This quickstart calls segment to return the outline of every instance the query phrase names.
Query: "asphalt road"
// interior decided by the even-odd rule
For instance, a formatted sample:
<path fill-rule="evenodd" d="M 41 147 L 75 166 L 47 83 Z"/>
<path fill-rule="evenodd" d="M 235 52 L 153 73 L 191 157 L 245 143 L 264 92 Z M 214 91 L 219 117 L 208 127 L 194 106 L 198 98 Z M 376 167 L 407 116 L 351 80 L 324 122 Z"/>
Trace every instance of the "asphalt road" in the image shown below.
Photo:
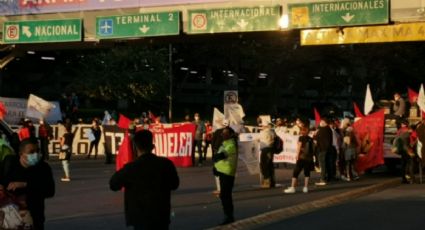
<path fill-rule="evenodd" d="M 94 160 L 79 159 L 71 162 L 71 182 L 60 182 L 60 178 L 63 174 L 60 162 L 56 161 L 50 162 L 54 172 L 56 183 L 56 196 L 46 201 L 46 230 L 105 229 L 112 230 L 125 229 L 123 209 L 123 193 L 109 191 L 108 182 L 115 169 L 115 165 L 105 165 L 102 159 Z M 298 193 L 293 195 L 282 194 L 282 188 L 277 188 L 264 190 L 258 188 L 259 180 L 258 175 L 250 175 L 241 163 L 238 170 L 234 192 L 235 216 L 237 220 L 248 218 L 266 212 L 343 193 L 352 190 L 375 184 L 393 176 L 382 173 L 378 173 L 366 176 L 355 182 L 337 182 L 324 187 L 311 186 L 309 194 Z M 219 199 L 211 194 L 215 187 L 214 181 L 211 170 L 211 165 L 202 167 L 182 168 L 178 169 L 181 182 L 179 189 L 172 194 L 173 218 L 169 229 L 204 229 L 213 227 L 222 221 L 223 215 Z M 293 169 L 281 167 L 276 169 L 277 181 L 285 187 L 289 185 Z M 318 175 L 314 172 L 313 179 L 317 179 Z"/>
<path fill-rule="evenodd" d="M 362 229 L 411 230 L 419 230 L 425 228 L 425 184 L 415 184 L 411 185 L 402 185 L 392 188 L 357 199 L 347 203 L 299 216 L 267 226 L 260 229 L 267 230 L 283 229 L 288 230 L 313 229 L 321 230 L 322 229 L 333 229 L 356 230 Z"/>

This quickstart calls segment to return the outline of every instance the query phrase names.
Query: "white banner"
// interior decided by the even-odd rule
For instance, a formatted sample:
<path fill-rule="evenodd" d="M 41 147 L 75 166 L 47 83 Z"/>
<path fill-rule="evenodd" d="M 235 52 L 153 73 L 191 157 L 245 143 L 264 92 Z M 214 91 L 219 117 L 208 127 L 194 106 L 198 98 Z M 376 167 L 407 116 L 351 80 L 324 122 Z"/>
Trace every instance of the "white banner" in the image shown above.
<path fill-rule="evenodd" d="M 26 115 L 26 117 L 39 119 L 47 117 L 51 110 L 55 108 L 55 105 L 43 99 L 32 94 L 30 94 L 28 101 Z"/>
<path fill-rule="evenodd" d="M 6 107 L 7 113 L 4 119 L 8 124 L 13 125 L 18 125 L 18 124 L 21 119 L 26 117 L 26 114 L 28 101 L 27 99 L 15 98 L 0 97 L 0 101 L 4 103 L 5 107 Z M 58 120 L 62 119 L 59 102 L 53 101 L 54 102 L 49 102 L 55 105 L 55 107 L 51 110 L 46 119 L 47 122 L 51 124 L 56 124 Z"/>
<path fill-rule="evenodd" d="M 229 120 L 230 124 L 240 124 L 243 122 L 243 118 L 245 115 L 245 114 L 241 105 L 236 103 L 234 104 L 224 104 L 224 112 L 225 118 Z"/>
<path fill-rule="evenodd" d="M 259 133 L 241 133 L 239 136 L 238 148 L 239 150 L 239 159 L 241 159 L 243 163 L 247 166 L 248 171 L 251 175 L 258 174 L 260 173 L 259 162 L 259 158 L 258 158 L 260 150 L 259 147 L 259 143 L 260 142 L 256 141 L 259 137 Z"/>
<path fill-rule="evenodd" d="M 281 162 L 294 164 L 296 163 L 297 151 L 297 147 L 299 136 L 281 132 L 277 132 L 276 134 L 283 140 L 283 150 L 281 153 L 277 154 L 274 155 L 274 163 L 283 163 Z"/>

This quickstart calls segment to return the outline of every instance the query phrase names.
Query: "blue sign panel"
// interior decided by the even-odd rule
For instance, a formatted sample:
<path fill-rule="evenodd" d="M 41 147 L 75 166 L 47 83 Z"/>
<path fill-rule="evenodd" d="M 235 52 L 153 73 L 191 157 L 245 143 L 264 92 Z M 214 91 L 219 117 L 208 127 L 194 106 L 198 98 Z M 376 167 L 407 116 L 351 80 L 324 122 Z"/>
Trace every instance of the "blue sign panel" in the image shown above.
<path fill-rule="evenodd" d="M 144 7 L 178 5 L 200 3 L 227 2 L 231 2 L 231 0 L 160 0 L 0 0 L 0 16 L 13 15 L 34 14 L 81 11 L 93 10 L 112 9 L 121 8 Z"/>

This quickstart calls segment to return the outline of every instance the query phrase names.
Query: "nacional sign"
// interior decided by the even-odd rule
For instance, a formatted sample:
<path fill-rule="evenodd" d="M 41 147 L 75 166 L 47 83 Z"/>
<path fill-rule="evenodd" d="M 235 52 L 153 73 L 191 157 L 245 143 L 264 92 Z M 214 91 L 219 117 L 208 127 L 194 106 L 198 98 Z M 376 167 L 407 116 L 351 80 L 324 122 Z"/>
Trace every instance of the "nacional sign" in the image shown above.
<path fill-rule="evenodd" d="M 81 19 L 68 19 L 66 20 L 56 20 L 34 21 L 8 21 L 4 23 L 3 30 L 3 42 L 6 44 L 29 43 L 54 42 L 62 42 L 81 41 L 82 35 L 82 23 Z"/>
<path fill-rule="evenodd" d="M 383 26 L 355 27 L 340 29 L 334 29 L 302 30 L 300 35 L 301 45 L 318 45 L 341 44 L 370 43 L 396 42 L 417 41 L 425 41 L 425 23 L 408 23 L 404 24 Z"/>
<path fill-rule="evenodd" d="M 387 24 L 389 21 L 389 0 L 350 0 L 348 1 L 332 1 L 308 3 L 304 3 L 288 4 L 288 14 L 290 28 L 302 28 L 323 27 L 346 26 L 360 25 L 381 24 Z"/>
<path fill-rule="evenodd" d="M 235 32 L 266 31 L 279 30 L 280 6 L 276 6 L 264 6 L 240 8 L 228 8 L 212 9 L 208 10 L 204 9 L 188 10 L 189 23 L 187 33 L 191 34 L 212 33 Z"/>
<path fill-rule="evenodd" d="M 96 18 L 96 37 L 100 39 L 120 38 L 137 37 L 162 36 L 169 35 L 178 35 L 180 30 L 180 16 L 179 12 L 175 11 L 173 12 L 149 13 L 131 15 L 109 16 Z"/>

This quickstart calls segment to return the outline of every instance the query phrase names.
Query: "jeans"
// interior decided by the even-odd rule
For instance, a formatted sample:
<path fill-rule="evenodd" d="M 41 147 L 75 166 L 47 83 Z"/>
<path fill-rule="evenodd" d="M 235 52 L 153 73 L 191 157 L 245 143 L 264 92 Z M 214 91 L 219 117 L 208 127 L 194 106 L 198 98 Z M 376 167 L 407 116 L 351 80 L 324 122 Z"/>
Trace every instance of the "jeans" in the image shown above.
<path fill-rule="evenodd" d="M 62 165 L 64 170 L 65 176 L 66 178 L 70 178 L 69 167 L 69 160 L 62 160 Z"/>

